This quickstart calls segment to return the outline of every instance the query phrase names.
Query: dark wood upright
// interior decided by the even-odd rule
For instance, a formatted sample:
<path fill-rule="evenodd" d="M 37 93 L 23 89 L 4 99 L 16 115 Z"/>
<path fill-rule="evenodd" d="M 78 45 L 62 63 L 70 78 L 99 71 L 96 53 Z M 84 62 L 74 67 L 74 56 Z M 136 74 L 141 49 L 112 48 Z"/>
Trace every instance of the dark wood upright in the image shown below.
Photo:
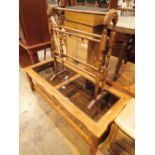
<path fill-rule="evenodd" d="M 50 47 L 50 37 L 48 27 L 48 20 L 46 11 L 47 9 L 47 1 L 45 0 L 19 0 L 19 46 L 20 46 L 19 50 L 19 54 L 20 66 L 23 67 L 38 62 L 37 53 L 38 50 L 44 49 Z"/>
<path fill-rule="evenodd" d="M 109 7 L 111 9 L 117 9 L 118 4 L 118 0 L 110 0 Z"/>

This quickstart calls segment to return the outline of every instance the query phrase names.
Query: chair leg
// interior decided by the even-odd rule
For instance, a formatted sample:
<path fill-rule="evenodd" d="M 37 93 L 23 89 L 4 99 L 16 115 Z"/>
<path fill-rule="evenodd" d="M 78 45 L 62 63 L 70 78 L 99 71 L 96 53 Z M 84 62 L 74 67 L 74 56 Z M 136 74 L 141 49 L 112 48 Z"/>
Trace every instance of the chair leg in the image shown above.
<path fill-rule="evenodd" d="M 44 62 L 46 59 L 46 47 L 44 50 Z"/>
<path fill-rule="evenodd" d="M 29 50 L 28 49 L 28 54 L 30 58 L 31 64 L 35 64 L 34 56 L 33 55 L 33 51 Z"/>

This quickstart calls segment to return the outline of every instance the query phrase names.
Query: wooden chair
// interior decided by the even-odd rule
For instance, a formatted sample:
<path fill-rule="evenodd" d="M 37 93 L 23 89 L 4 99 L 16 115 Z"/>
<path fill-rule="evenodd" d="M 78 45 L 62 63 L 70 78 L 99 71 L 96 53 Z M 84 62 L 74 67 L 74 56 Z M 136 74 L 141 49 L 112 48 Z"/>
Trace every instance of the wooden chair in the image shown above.
<path fill-rule="evenodd" d="M 100 144 L 97 154 L 98 155 L 135 155 L 135 140 L 130 137 L 119 128 L 117 124 L 113 123 L 111 127 L 111 129 L 109 135 L 106 139 L 102 144 Z"/>

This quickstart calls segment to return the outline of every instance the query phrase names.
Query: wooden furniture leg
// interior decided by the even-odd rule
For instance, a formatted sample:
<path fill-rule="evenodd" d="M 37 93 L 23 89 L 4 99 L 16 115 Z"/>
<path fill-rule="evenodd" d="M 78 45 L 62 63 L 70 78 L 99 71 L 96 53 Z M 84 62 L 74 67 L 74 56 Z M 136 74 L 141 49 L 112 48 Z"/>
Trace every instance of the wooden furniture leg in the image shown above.
<path fill-rule="evenodd" d="M 135 40 L 134 42 L 135 38 L 134 40 L 134 35 L 132 35 L 129 41 L 127 50 L 125 58 L 124 63 L 128 63 L 127 62 L 131 57 L 133 53 L 134 50 L 135 52 L 134 48 Z"/>
<path fill-rule="evenodd" d="M 126 64 L 130 56 L 131 46 L 130 44 L 128 47 L 128 48 L 125 53 L 124 64 Z"/>
<path fill-rule="evenodd" d="M 123 60 L 126 53 L 126 51 L 130 37 L 130 35 L 126 35 L 125 38 L 126 38 L 125 41 L 124 41 L 120 51 L 118 60 L 115 71 L 114 80 L 117 80 L 119 71 L 121 67 L 122 63 Z"/>
<path fill-rule="evenodd" d="M 91 155 L 96 155 L 97 150 L 98 146 L 97 142 L 96 142 L 91 146 L 90 151 Z"/>
<path fill-rule="evenodd" d="M 46 59 L 46 47 L 44 50 L 44 62 Z"/>
<path fill-rule="evenodd" d="M 20 67 L 23 68 L 28 66 L 31 65 L 31 61 L 28 53 L 26 49 L 25 49 L 21 46 L 19 44 L 19 59 Z"/>
<path fill-rule="evenodd" d="M 31 77 L 27 74 L 27 76 L 31 90 L 34 91 L 34 84 Z"/>
<path fill-rule="evenodd" d="M 33 55 L 33 51 L 29 50 L 28 49 L 28 53 L 30 58 L 31 64 L 35 64 L 35 61 Z"/>

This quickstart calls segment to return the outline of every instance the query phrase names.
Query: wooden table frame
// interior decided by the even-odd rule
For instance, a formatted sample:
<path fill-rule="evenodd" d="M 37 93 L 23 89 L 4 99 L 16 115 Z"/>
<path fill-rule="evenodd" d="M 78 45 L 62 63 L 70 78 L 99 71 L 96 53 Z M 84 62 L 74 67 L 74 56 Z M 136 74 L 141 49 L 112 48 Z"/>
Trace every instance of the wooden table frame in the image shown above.
<path fill-rule="evenodd" d="M 34 68 L 45 65 L 45 64 L 49 63 L 53 63 L 53 59 L 49 59 L 51 60 L 43 61 L 41 62 L 28 67 L 23 70 L 27 73 L 27 74 L 31 89 L 36 91 L 50 103 L 57 112 L 61 114 L 70 125 L 79 133 L 90 146 L 90 147 L 92 154 L 95 154 L 97 147 L 100 142 L 102 137 L 107 130 L 107 129 L 120 112 L 126 105 L 127 104 L 130 97 L 126 95 L 107 85 L 105 86 L 105 90 L 117 96 L 119 99 L 104 116 L 100 118 L 97 122 L 94 121 L 82 111 L 68 99 L 62 94 L 57 89 L 61 87 L 60 86 L 64 85 L 64 81 L 58 85 L 54 86 L 51 85 L 36 72 L 35 73 Z M 65 62 L 64 61 L 64 65 L 68 68 L 72 70 L 77 73 L 77 74 L 72 77 L 66 81 L 65 80 L 65 84 L 76 79 L 81 76 L 82 76 L 87 79 L 94 83 L 95 83 L 96 79 L 87 74 L 83 71 L 79 70 L 75 67 L 70 65 Z M 82 124 L 83 128 L 79 127 L 81 125 L 77 124 L 77 122 L 72 120 L 72 118 L 73 118 Z M 63 111 L 67 111 L 67 113 L 65 112 Z M 53 99 L 50 98 L 52 97 Z"/>

